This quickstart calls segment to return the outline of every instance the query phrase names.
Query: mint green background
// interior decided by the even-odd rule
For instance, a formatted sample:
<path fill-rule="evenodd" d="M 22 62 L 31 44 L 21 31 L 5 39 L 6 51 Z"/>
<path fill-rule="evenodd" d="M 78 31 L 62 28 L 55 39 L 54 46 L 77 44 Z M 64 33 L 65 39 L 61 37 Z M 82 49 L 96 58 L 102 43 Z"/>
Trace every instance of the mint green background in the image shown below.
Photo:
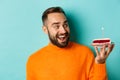
<path fill-rule="evenodd" d="M 120 0 L 0 0 L 0 80 L 25 80 L 26 76 L 26 62 L 29 56 L 34 52 L 44 46 L 48 44 L 48 40 L 47 36 L 42 30 L 41 25 L 42 27 L 41 16 L 43 11 L 49 7 L 54 6 L 59 6 L 63 7 L 68 16 L 69 21 L 71 28 L 71 32 L 73 40 L 77 42 L 88 46 L 94 51 L 93 47 L 90 45 L 93 39 L 96 38 L 102 38 L 102 33 L 101 28 L 103 25 L 105 29 L 104 32 L 104 37 L 110 37 L 113 42 L 115 42 L 115 47 L 111 54 L 109 56 L 106 63 L 107 64 L 107 68 L 109 79 L 110 80 L 120 80 L 120 33 Z"/>

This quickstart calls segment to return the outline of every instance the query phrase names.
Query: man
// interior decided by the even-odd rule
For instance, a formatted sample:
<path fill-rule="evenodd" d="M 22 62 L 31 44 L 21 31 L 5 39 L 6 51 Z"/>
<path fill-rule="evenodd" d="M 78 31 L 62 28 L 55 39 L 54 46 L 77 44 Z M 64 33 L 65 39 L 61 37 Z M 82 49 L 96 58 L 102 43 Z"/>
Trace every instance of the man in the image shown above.
<path fill-rule="evenodd" d="M 82 45 L 69 41 L 70 36 L 70 32 L 69 25 L 67 20 L 66 15 L 62 8 L 58 7 L 52 7 L 50 8 L 49 8 L 44 12 L 42 16 L 43 26 L 43 31 L 47 34 L 48 34 L 50 42 L 49 44 L 36 52 L 29 57 L 27 64 L 27 80 L 107 80 L 107 75 L 106 71 L 105 62 L 109 54 L 112 50 L 114 45 L 108 44 L 107 46 L 105 45 L 104 44 L 99 52 L 98 49 L 95 45 L 95 49 L 97 54 L 95 58 L 95 60 L 92 51 L 87 47 L 83 45 Z M 108 48 L 107 50 L 105 49 Z"/>

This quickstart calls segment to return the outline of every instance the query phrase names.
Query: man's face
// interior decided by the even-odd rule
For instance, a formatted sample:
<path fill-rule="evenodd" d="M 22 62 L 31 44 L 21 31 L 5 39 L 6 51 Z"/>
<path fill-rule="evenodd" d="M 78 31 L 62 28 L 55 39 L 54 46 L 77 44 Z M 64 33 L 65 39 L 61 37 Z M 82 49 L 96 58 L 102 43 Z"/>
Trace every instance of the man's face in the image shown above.
<path fill-rule="evenodd" d="M 67 46 L 69 41 L 70 32 L 68 23 L 66 18 L 64 14 L 62 13 L 51 13 L 47 15 L 49 16 L 48 17 L 46 23 L 46 27 L 49 38 L 51 42 L 52 43 L 57 46 L 62 48 Z"/>

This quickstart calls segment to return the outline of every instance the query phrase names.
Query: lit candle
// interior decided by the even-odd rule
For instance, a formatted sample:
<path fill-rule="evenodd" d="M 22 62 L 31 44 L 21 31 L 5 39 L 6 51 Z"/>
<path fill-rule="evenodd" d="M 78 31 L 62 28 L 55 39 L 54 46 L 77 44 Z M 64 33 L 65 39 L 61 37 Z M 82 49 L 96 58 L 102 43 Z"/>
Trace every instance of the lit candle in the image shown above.
<path fill-rule="evenodd" d="M 103 25 L 101 29 L 102 31 L 102 36 L 104 39 L 104 29 Z"/>

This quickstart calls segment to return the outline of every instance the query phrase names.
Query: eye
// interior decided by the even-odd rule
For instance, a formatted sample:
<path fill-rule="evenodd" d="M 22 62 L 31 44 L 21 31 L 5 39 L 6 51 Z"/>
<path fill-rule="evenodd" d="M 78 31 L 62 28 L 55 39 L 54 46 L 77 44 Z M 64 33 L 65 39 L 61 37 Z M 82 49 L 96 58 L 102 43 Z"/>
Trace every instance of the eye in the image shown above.
<path fill-rule="evenodd" d="M 54 30 L 55 29 L 59 29 L 59 25 L 53 25 Z"/>
<path fill-rule="evenodd" d="M 66 23 L 62 26 L 67 27 L 68 27 L 68 23 Z"/>

